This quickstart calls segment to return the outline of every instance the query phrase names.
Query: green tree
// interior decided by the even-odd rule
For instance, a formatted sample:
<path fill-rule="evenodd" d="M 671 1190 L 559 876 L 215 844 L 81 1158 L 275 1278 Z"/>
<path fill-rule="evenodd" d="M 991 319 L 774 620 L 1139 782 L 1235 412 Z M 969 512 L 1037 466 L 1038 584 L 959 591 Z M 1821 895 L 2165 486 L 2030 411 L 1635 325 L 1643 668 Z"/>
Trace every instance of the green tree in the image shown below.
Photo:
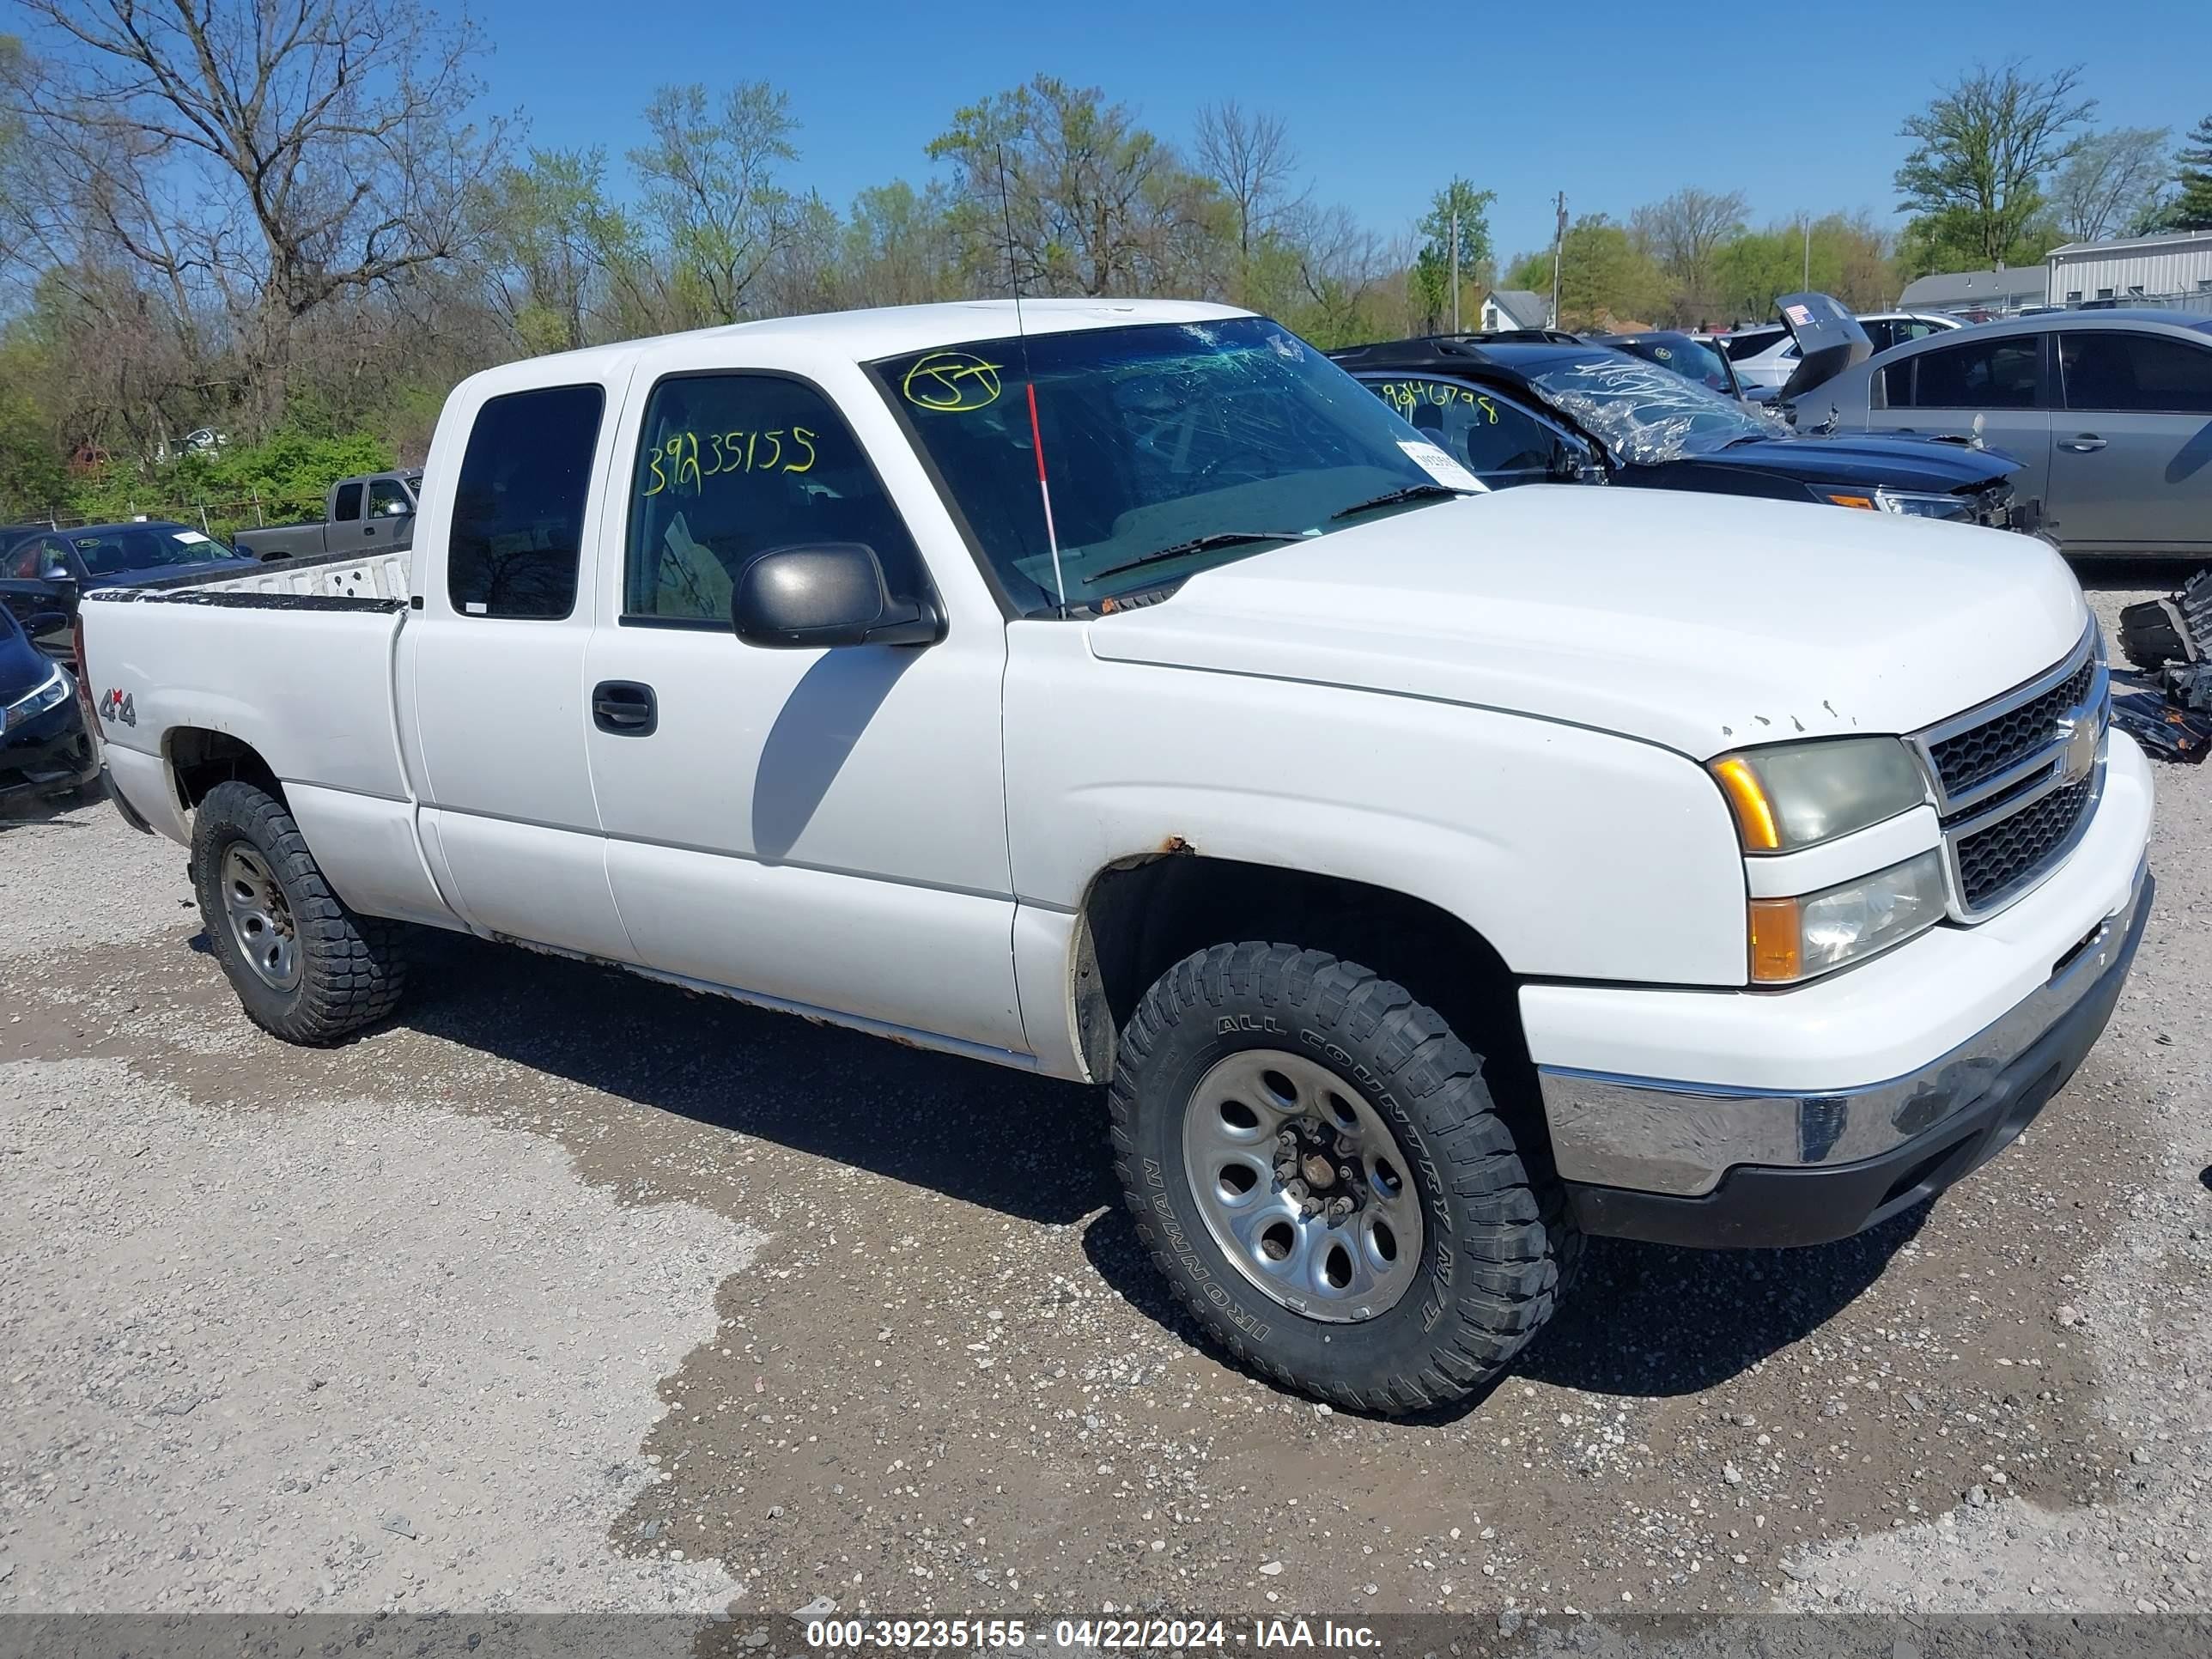
<path fill-rule="evenodd" d="M 2212 228 L 2212 113 L 2199 120 L 2176 151 L 2174 180 L 2179 194 L 2158 215 L 2160 228 L 2174 230 Z"/>
<path fill-rule="evenodd" d="M 679 320 L 704 325 L 738 321 L 750 309 L 750 289 L 796 228 L 801 204 L 779 181 L 781 167 L 797 159 L 787 96 L 764 82 L 741 82 L 714 101 L 702 84 L 660 88 L 646 112 L 652 143 L 629 154 L 642 187 L 645 227 L 665 251 L 669 263 L 665 285 Z"/>
<path fill-rule="evenodd" d="M 592 314 L 605 283 L 609 258 L 628 239 L 605 193 L 605 153 L 593 150 L 532 150 L 523 167 L 503 168 L 485 192 L 480 209 L 486 281 L 495 304 L 526 353 L 574 349 L 592 338 Z"/>
<path fill-rule="evenodd" d="M 1640 248 L 1627 229 L 1601 213 L 1580 216 L 1565 232 L 1560 250 L 1559 326 L 1565 328 L 1609 327 L 1616 324 L 1649 321 L 1667 302 L 1668 283 L 1656 260 Z M 1548 293 L 1553 279 L 1553 255 L 1547 250 L 1523 255 L 1508 273 L 1504 286 Z"/>
<path fill-rule="evenodd" d="M 2032 78 L 2015 60 L 1994 70 L 1982 65 L 1960 77 L 1900 129 L 1916 145 L 1893 178 L 1902 209 L 1917 214 L 1915 246 L 1959 263 L 1930 269 L 1972 269 L 2012 264 L 2024 234 L 2045 215 L 2043 183 L 2051 169 L 2070 160 L 2082 142 L 2073 132 L 2095 112 L 2095 100 L 2077 95 L 2081 73 L 2079 65 Z"/>
<path fill-rule="evenodd" d="M 1218 254 L 1230 236 L 1218 191 L 1184 169 L 1172 149 L 1141 125 L 1125 106 L 1107 103 L 1102 92 L 1040 75 L 1025 85 L 955 110 L 951 126 L 928 146 L 929 156 L 953 165 L 951 224 L 969 281 L 984 292 L 1004 293 L 1015 276 L 1027 292 L 1066 295 L 1147 294 L 1186 283 L 1202 292 L 1220 273 L 1192 270 L 1193 256 L 1211 236 Z"/>
<path fill-rule="evenodd" d="M 1414 305 L 1425 319 L 1424 331 L 1432 332 L 1449 321 L 1452 312 L 1453 233 L 1455 216 L 1457 229 L 1457 267 L 1463 303 L 1470 289 L 1480 290 L 1490 285 L 1493 257 L 1487 210 L 1496 199 L 1494 191 L 1476 190 L 1468 180 L 1456 177 L 1433 196 L 1431 210 L 1416 228 L 1424 240 L 1417 252 L 1409 280 Z"/>
<path fill-rule="evenodd" d="M 845 295 L 849 303 L 875 305 L 921 303 L 954 297 L 960 290 L 957 248 L 949 227 L 950 196 L 943 184 L 933 181 L 921 192 L 903 179 L 861 191 L 855 198 L 845 225 L 842 264 Z"/>

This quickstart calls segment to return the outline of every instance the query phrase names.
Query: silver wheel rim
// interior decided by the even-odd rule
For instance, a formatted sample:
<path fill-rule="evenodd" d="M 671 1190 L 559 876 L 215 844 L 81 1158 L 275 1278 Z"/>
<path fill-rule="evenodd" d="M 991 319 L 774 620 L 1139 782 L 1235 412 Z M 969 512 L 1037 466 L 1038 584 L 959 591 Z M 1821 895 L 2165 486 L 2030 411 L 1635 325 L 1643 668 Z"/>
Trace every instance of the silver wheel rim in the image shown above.
<path fill-rule="evenodd" d="M 225 852 L 220 872 L 225 916 L 241 957 L 258 979 L 272 988 L 288 992 L 298 984 L 302 969 L 293 917 L 284 894 L 260 855 L 248 846 L 234 845 Z"/>
<path fill-rule="evenodd" d="M 1243 1049 L 1208 1069 L 1185 1104 L 1183 1139 L 1186 1176 L 1210 1236 L 1237 1272 L 1279 1304 L 1308 1318 L 1340 1323 L 1376 1318 L 1400 1302 L 1419 1273 L 1424 1236 L 1420 1203 L 1408 1164 L 1388 1125 L 1357 1089 L 1325 1066 L 1287 1050 Z M 1286 1133 L 1296 1147 L 1285 1178 Z M 1327 1170 L 1326 1185 L 1310 1179 Z"/>

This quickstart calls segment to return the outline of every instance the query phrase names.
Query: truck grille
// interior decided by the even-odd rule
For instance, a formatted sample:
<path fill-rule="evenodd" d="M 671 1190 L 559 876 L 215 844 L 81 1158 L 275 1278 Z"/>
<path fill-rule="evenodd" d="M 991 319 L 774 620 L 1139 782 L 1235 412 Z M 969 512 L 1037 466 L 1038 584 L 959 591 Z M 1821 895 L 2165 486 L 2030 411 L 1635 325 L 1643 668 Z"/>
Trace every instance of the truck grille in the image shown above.
<path fill-rule="evenodd" d="M 2093 781 L 2086 778 L 2044 795 L 2031 805 L 2008 816 L 1988 828 L 1958 839 L 1955 850 L 1960 896 L 1967 910 L 1975 910 L 2039 871 L 2066 843 L 2090 804 Z"/>
<path fill-rule="evenodd" d="M 1929 754 L 1945 794 L 1957 797 L 2020 763 L 2051 743 L 2059 719 L 2087 702 L 2098 666 L 2093 656 L 2084 660 L 2070 677 L 2057 686 L 1958 735 L 1929 745 Z"/>
<path fill-rule="evenodd" d="M 2100 793 L 2109 701 L 2106 670 L 2094 624 L 2075 649 L 2049 671 L 2004 696 L 1912 737 L 1934 787 L 1954 917 L 1970 922 L 1984 919 L 2020 896 L 2063 860 L 2084 830 Z"/>

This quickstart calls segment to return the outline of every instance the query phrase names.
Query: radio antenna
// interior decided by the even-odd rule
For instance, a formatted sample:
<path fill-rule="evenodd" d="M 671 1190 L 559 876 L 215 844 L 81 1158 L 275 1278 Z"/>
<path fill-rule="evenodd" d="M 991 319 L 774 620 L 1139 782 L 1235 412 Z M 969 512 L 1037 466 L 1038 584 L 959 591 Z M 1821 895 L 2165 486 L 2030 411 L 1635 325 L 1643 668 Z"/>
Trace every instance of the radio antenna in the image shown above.
<path fill-rule="evenodd" d="M 997 153 L 1010 283 L 1014 304 L 1024 380 L 1041 498 L 1059 608 L 1064 617 L 1067 610 L 1064 577 L 1054 518 L 1034 381 L 1031 374 L 1022 306 L 1022 286 L 1016 257 L 1005 153 L 1001 145 Z"/>

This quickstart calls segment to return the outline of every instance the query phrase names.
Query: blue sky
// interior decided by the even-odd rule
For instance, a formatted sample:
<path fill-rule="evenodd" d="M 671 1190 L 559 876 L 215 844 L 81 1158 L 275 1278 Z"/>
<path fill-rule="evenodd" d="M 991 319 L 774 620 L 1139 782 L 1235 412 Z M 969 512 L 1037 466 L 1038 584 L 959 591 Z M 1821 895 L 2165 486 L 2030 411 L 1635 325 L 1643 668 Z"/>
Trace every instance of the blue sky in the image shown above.
<path fill-rule="evenodd" d="M 1200 105 L 1228 96 L 1286 119 L 1321 201 L 1346 204 L 1379 232 L 1403 229 L 1455 171 L 1498 194 L 1492 224 L 1500 258 L 1548 242 L 1552 191 L 1566 190 L 1571 212 L 1626 212 L 1686 183 L 1746 191 L 1755 222 L 1842 208 L 1892 215 L 1899 120 L 1973 60 L 2024 56 L 2033 70 L 2081 62 L 2100 125 L 2185 128 L 2212 109 L 2212 5 L 2160 4 L 2100 27 L 2076 1 L 2024 0 L 1961 17 L 1882 0 L 1843 8 L 1739 5 L 1742 27 L 1690 26 L 1666 9 L 1592 0 L 1576 6 L 1379 6 L 1288 0 L 1245 12 L 1139 0 L 1069 6 L 869 0 L 764 0 L 746 6 L 610 6 L 594 0 L 476 0 L 472 9 L 497 48 L 487 67 L 489 106 L 521 110 L 538 145 L 605 145 L 614 159 L 640 139 L 638 112 L 660 83 L 767 79 L 790 94 L 803 155 L 790 179 L 843 208 L 859 187 L 930 172 L 923 149 L 955 107 L 1043 72 L 1102 88 L 1164 137 L 1182 143 Z M 1449 42 L 1518 29 L 1540 32 L 1515 49 Z M 1423 18 L 1463 18 L 1463 28 L 1424 28 Z"/>

